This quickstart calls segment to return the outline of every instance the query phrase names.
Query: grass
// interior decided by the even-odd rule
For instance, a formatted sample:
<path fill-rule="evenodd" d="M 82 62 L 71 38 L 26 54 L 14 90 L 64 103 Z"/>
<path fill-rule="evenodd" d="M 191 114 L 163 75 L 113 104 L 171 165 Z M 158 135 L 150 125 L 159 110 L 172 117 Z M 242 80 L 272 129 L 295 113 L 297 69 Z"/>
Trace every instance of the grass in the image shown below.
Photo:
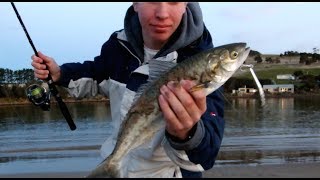
<path fill-rule="evenodd" d="M 303 66 L 295 65 L 297 66 L 279 65 L 257 65 L 253 67 L 253 69 L 258 79 L 269 79 L 273 80 L 277 83 L 282 84 L 292 83 L 292 81 L 290 80 L 281 80 L 277 79 L 277 75 L 282 74 L 292 74 L 296 71 L 302 71 L 304 75 L 308 74 L 317 76 L 320 75 L 320 68 L 319 66 L 313 67 L 312 65 L 308 66 Z M 245 70 L 247 71 L 242 73 L 236 76 L 236 77 L 240 78 L 244 78 L 253 79 L 253 78 L 249 70 Z"/>

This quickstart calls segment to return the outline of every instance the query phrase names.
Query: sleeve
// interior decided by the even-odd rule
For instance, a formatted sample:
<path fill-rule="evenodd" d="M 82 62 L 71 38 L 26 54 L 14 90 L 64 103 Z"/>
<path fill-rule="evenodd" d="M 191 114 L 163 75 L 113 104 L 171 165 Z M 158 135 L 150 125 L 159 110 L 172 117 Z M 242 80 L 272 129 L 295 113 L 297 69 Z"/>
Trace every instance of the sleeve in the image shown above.
<path fill-rule="evenodd" d="M 109 72 L 110 72 L 109 68 L 112 67 L 110 58 L 115 52 L 114 40 L 111 39 L 112 35 L 109 40 L 102 45 L 100 55 L 96 56 L 93 60 L 88 60 L 81 63 L 78 62 L 66 63 L 60 66 L 61 72 L 61 76 L 59 80 L 56 84 L 64 87 L 68 89 L 69 94 L 78 99 L 85 97 L 89 97 L 94 96 L 98 93 L 98 84 L 109 77 Z"/>
<path fill-rule="evenodd" d="M 96 56 L 93 61 L 91 60 L 84 61 L 83 63 L 75 62 L 70 63 L 66 63 L 60 66 L 61 70 L 61 77 L 57 83 L 58 84 L 68 88 L 69 81 L 71 80 L 75 81 L 81 78 L 91 78 L 95 80 L 97 80 L 101 82 L 104 78 L 108 77 L 108 67 L 109 67 L 105 59 L 107 58 L 107 53 L 109 46 L 108 40 L 102 47 L 101 50 L 100 55 Z"/>
<path fill-rule="evenodd" d="M 220 148 L 223 136 L 225 123 L 224 118 L 224 101 L 222 95 L 223 87 L 220 87 L 219 89 L 207 96 L 207 108 L 206 112 L 202 115 L 201 119 L 194 127 L 189 139 L 183 142 L 181 141 L 177 141 L 171 137 L 167 132 L 166 135 L 166 142 L 171 145 L 169 146 L 165 144 L 165 149 L 169 157 L 177 164 L 182 168 L 191 171 L 203 171 L 212 168 L 214 164 Z"/>
<path fill-rule="evenodd" d="M 222 95 L 223 86 L 216 91 L 207 96 L 207 108 L 206 112 L 202 116 L 201 121 L 200 121 L 197 130 L 202 131 L 197 134 L 203 134 L 202 139 L 200 143 L 192 142 L 196 145 L 186 150 L 188 156 L 190 161 L 196 164 L 200 164 L 205 170 L 212 168 L 214 164 L 220 148 L 223 136 L 225 124 L 224 117 L 224 101 Z M 198 139 L 200 138 L 196 136 L 190 139 L 191 144 L 193 138 Z M 197 131 L 195 134 L 196 135 Z"/>

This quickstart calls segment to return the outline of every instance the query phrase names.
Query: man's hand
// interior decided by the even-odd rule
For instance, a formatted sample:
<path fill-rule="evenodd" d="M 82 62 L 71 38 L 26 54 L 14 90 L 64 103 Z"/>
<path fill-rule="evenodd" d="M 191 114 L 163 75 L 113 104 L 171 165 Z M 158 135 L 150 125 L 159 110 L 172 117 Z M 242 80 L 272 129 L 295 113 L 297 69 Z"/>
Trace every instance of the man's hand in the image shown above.
<path fill-rule="evenodd" d="M 170 81 L 167 85 L 163 85 L 160 89 L 161 94 L 158 99 L 160 107 L 163 113 L 166 123 L 166 129 L 169 134 L 178 138 L 184 140 L 188 137 L 188 133 L 192 128 L 200 119 L 202 115 L 206 110 L 206 96 L 205 91 L 201 90 L 193 92 L 189 92 L 190 88 L 196 85 L 193 81 L 187 80 L 183 80 L 179 83 Z"/>
<path fill-rule="evenodd" d="M 60 68 L 58 64 L 56 63 L 54 59 L 45 55 L 40 52 L 38 52 L 39 57 L 32 55 L 31 60 L 32 58 L 32 62 L 31 64 L 34 68 L 34 73 L 35 77 L 40 79 L 44 80 L 48 77 L 49 71 L 53 81 L 55 82 L 58 81 L 61 75 Z M 49 69 L 46 69 L 47 68 Z"/>

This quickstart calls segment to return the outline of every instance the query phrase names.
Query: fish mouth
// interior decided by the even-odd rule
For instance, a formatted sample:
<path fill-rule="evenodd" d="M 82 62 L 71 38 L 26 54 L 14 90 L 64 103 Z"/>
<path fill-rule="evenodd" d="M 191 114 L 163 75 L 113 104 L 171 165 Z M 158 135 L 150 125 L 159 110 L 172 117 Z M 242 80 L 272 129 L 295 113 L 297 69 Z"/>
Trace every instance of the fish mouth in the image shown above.
<path fill-rule="evenodd" d="M 251 50 L 250 47 L 246 47 L 244 50 L 244 52 L 242 54 L 240 60 L 241 58 L 240 62 L 242 64 L 247 58 Z"/>
<path fill-rule="evenodd" d="M 238 60 L 235 65 L 235 67 L 239 68 L 240 67 L 243 65 L 249 54 L 251 49 L 249 48 L 251 47 L 246 47 L 245 43 L 244 46 L 243 50 L 242 48 L 242 53 L 240 53 L 241 55 L 238 59 Z"/>
<path fill-rule="evenodd" d="M 251 50 L 250 47 L 246 47 L 244 51 L 243 56 L 246 56 L 244 57 L 248 56 Z"/>

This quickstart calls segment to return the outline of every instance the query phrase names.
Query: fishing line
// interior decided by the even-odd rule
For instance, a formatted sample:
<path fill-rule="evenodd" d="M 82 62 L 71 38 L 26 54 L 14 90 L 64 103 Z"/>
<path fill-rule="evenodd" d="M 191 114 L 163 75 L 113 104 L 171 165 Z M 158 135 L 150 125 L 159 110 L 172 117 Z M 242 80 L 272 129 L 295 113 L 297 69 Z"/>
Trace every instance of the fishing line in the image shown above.
<path fill-rule="evenodd" d="M 66 105 L 63 101 L 54 83 L 50 74 L 49 72 L 47 79 L 46 80 L 50 90 L 48 93 L 43 87 L 36 84 L 34 84 L 28 87 L 26 91 L 28 99 L 36 106 L 40 106 L 42 110 L 47 111 L 50 109 L 50 101 L 51 93 L 55 98 L 63 115 L 65 118 L 71 130 L 75 130 L 76 126 L 73 121 L 69 111 Z M 22 27 L 25 33 L 34 52 L 37 57 L 39 57 L 37 51 L 21 18 L 13 2 L 11 2 L 11 4 Z M 48 67 L 45 68 L 48 69 Z"/>
<path fill-rule="evenodd" d="M 261 102 L 261 106 L 264 107 L 265 105 L 265 96 L 264 91 L 260 82 L 255 73 L 253 69 L 253 65 L 251 64 L 247 65 L 243 64 L 240 68 L 241 71 L 245 71 L 241 68 L 244 67 L 248 67 L 250 69 L 251 75 L 252 75 L 255 82 L 258 88 L 259 93 Z"/>
<path fill-rule="evenodd" d="M 240 71 L 244 71 L 243 72 L 246 70 L 241 69 L 245 67 L 250 69 L 251 74 L 258 88 L 259 94 L 260 95 L 261 107 L 264 109 L 266 109 L 265 96 L 262 86 L 253 69 L 253 65 L 251 64 L 245 65 L 247 64 L 244 64 L 240 66 Z M 218 89 L 218 93 L 219 93 L 224 97 L 225 101 L 226 102 L 231 106 L 232 110 L 236 111 L 234 112 L 240 113 L 240 112 L 240 111 L 236 109 L 234 104 L 232 104 L 220 89 Z M 239 118 L 240 116 L 240 114 L 239 114 Z"/>

